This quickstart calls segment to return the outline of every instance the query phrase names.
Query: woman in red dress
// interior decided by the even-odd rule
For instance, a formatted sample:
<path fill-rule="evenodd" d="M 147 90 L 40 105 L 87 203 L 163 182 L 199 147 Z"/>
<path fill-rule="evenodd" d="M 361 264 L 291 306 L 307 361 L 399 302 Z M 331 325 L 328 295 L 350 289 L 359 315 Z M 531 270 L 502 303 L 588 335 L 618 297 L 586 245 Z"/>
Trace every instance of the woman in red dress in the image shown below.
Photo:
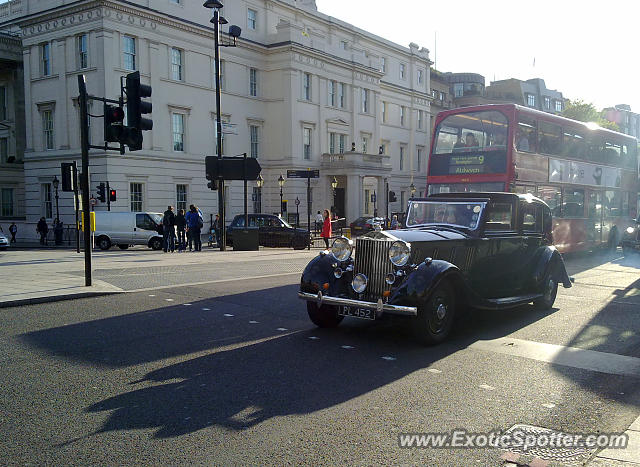
<path fill-rule="evenodd" d="M 329 210 L 325 209 L 323 212 L 323 218 L 324 218 L 321 236 L 324 240 L 326 248 L 329 249 L 329 239 L 332 235 L 331 216 Z"/>

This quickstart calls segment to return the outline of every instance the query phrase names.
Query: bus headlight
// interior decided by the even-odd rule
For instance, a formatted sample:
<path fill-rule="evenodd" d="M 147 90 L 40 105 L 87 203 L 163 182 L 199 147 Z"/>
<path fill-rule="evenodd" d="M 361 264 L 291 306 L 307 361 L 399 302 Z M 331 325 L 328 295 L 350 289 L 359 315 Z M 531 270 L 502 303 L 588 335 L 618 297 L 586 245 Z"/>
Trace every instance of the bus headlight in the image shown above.
<path fill-rule="evenodd" d="M 339 261 L 344 261 L 348 260 L 352 253 L 352 241 L 345 237 L 338 237 L 333 243 L 331 248 L 331 252 L 334 257 Z"/>
<path fill-rule="evenodd" d="M 390 247 L 388 252 L 389 260 L 396 266 L 402 266 L 406 265 L 409 260 L 411 251 L 410 244 L 406 242 L 402 241 L 395 241 Z"/>
<path fill-rule="evenodd" d="M 635 230 L 635 228 L 633 227 L 628 227 L 626 230 L 627 233 L 629 234 L 633 234 Z"/>

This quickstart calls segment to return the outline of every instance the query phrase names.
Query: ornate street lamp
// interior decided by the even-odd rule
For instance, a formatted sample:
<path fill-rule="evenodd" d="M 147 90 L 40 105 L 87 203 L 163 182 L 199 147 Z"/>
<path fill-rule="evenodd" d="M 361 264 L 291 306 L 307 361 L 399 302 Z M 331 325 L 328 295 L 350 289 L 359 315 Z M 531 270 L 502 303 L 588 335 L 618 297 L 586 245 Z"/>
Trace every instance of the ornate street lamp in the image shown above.
<path fill-rule="evenodd" d="M 338 185 L 338 182 L 335 176 L 334 175 L 332 182 L 331 181 L 331 185 L 333 192 L 333 198 L 332 209 L 335 209 L 336 197 L 336 189 Z"/>
<path fill-rule="evenodd" d="M 59 215 L 59 198 L 58 189 L 60 181 L 59 180 L 55 174 L 52 183 L 53 184 L 55 191 L 56 211 L 56 216 L 58 223 L 60 218 Z"/>
<path fill-rule="evenodd" d="M 262 188 L 264 184 L 264 180 L 261 174 L 259 174 L 258 179 L 257 177 L 256 184 L 258 189 L 257 196 L 257 211 L 260 212 L 262 211 L 261 206 L 262 192 Z"/>
<path fill-rule="evenodd" d="M 283 208 L 282 210 L 283 204 L 283 188 L 285 181 L 285 180 L 282 174 L 281 173 L 278 179 L 278 183 L 280 188 L 280 217 L 282 217 L 283 213 Z"/>

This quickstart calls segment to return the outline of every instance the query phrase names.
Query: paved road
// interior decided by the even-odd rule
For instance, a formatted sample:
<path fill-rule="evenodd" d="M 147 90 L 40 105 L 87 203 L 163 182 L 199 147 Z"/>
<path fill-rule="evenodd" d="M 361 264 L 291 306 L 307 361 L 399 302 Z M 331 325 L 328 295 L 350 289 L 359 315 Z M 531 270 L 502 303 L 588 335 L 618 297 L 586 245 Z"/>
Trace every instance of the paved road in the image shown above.
<path fill-rule="evenodd" d="M 624 432 L 640 414 L 640 265 L 611 256 L 578 257 L 568 262 L 577 284 L 570 290 L 561 289 L 554 310 L 540 312 L 527 305 L 515 311 L 464 315 L 451 341 L 431 349 L 416 345 L 405 325 L 347 320 L 337 330 L 318 330 L 307 320 L 302 303 L 295 298 L 297 275 L 277 275 L 249 280 L 230 280 L 0 310 L 0 464 L 34 463 L 275 465 L 292 464 L 504 466 L 504 456 L 518 456 L 498 449 L 399 449 L 398 434 L 410 432 L 445 432 L 461 427 L 475 433 L 525 424 L 569 432 Z M 536 456 L 520 456 L 518 462 L 529 463 Z M 125 262 L 123 275 L 136 268 Z M 598 465 L 616 465 L 605 459 Z"/>

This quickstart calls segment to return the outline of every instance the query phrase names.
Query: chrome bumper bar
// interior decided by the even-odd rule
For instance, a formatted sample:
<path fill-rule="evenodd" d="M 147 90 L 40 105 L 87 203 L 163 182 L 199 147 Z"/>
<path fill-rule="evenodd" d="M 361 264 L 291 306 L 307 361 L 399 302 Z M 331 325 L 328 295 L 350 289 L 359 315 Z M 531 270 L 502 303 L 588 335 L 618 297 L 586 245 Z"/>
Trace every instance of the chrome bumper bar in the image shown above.
<path fill-rule="evenodd" d="M 387 313 L 408 316 L 417 316 L 417 307 L 394 305 L 383 303 L 380 298 L 377 303 L 324 295 L 320 291 L 316 294 L 302 292 L 298 292 L 298 297 L 303 300 L 316 302 L 320 307 L 324 304 L 331 305 L 346 306 L 356 308 L 372 309 L 376 311 L 378 315 L 382 313 Z"/>

